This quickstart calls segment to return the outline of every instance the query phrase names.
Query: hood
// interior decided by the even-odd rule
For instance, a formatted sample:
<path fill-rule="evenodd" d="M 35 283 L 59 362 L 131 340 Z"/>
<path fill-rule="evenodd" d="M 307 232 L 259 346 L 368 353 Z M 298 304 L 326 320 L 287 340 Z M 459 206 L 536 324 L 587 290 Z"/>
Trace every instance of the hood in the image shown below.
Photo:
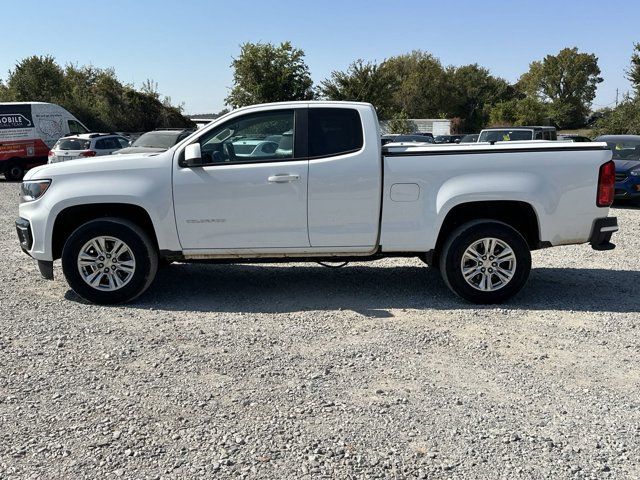
<path fill-rule="evenodd" d="M 128 154 L 149 153 L 159 153 L 168 150 L 164 148 L 146 147 L 126 147 L 126 148 L 116 151 L 115 154 Z"/>
<path fill-rule="evenodd" d="M 169 155 L 143 153 L 138 155 L 107 155 L 42 165 L 28 170 L 23 180 L 54 178 L 59 176 L 81 174 L 93 174 L 98 175 L 103 172 L 109 172 L 131 170 L 152 167 L 163 164 L 165 159 L 169 164 L 173 156 Z"/>
<path fill-rule="evenodd" d="M 617 172 L 626 172 L 640 167 L 640 160 L 614 159 L 615 166 Z"/>

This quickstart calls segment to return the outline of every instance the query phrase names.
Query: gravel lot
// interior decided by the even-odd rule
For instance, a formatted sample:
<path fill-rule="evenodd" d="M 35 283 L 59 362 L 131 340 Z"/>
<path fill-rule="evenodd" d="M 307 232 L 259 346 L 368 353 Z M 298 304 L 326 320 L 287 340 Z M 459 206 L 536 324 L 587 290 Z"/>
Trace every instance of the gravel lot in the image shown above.
<path fill-rule="evenodd" d="M 230 265 L 173 265 L 161 271 L 149 292 L 126 308 L 87 305 L 68 289 L 58 264 L 54 283 L 41 279 L 35 266 L 18 248 L 13 223 L 17 210 L 19 184 L 0 182 L 0 478 L 384 478 L 640 478 L 640 210 L 616 208 L 622 230 L 615 238 L 617 250 L 598 253 L 583 245 L 534 252 L 534 269 L 528 285 L 518 297 L 500 308 L 471 306 L 458 300 L 444 287 L 437 272 L 412 259 L 377 261 L 332 271 L 309 263 L 289 266 Z"/>

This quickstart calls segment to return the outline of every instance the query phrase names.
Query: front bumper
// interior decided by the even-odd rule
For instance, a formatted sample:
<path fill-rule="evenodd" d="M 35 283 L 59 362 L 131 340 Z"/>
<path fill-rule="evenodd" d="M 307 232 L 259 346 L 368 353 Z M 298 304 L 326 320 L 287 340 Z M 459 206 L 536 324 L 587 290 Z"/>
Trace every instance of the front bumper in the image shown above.
<path fill-rule="evenodd" d="M 33 245 L 33 236 L 30 222 L 26 219 L 22 218 L 18 218 L 15 222 L 17 234 L 21 249 L 28 255 L 31 256 L 29 252 Z M 39 270 L 44 279 L 53 280 L 54 276 L 53 271 L 53 262 L 51 261 L 37 260 Z"/>
<path fill-rule="evenodd" d="M 615 248 L 615 244 L 611 243 L 610 241 L 613 234 L 618 231 L 617 217 L 605 217 L 596 219 L 594 222 L 589 240 L 590 244 L 594 250 L 611 250 Z"/>
<path fill-rule="evenodd" d="M 18 218 L 15 222 L 16 230 L 21 248 L 27 255 L 31 249 L 33 245 L 33 236 L 30 223 L 29 221 L 23 218 Z"/>

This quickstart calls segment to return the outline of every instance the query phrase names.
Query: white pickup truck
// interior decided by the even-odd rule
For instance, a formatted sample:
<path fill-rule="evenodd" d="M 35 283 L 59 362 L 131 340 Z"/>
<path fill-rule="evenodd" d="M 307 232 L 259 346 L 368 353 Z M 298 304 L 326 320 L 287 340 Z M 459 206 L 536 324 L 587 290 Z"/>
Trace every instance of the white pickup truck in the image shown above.
<path fill-rule="evenodd" d="M 381 148 L 378 119 L 370 104 L 345 102 L 291 102 L 251 106 L 230 112 L 163 153 L 101 157 L 38 167 L 28 172 L 21 188 L 22 200 L 16 225 L 22 250 L 37 260 L 43 277 L 53 279 L 53 261 L 61 257 L 64 275 L 72 289 L 84 298 L 101 304 L 131 301 L 149 287 L 161 262 L 295 262 L 362 261 L 382 258 L 414 256 L 439 269 L 447 285 L 462 298 L 479 303 L 498 303 L 517 293 L 526 282 L 531 266 L 530 250 L 559 245 L 589 243 L 597 250 L 612 249 L 611 236 L 617 229 L 617 219 L 608 215 L 614 192 L 614 165 L 605 143 L 508 142 L 492 144 L 388 144 Z"/>

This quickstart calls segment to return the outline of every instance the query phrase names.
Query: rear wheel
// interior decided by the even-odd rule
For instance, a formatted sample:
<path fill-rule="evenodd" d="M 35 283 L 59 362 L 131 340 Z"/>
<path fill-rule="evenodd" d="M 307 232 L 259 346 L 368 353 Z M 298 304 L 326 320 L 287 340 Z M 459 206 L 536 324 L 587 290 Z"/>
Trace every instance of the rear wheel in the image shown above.
<path fill-rule="evenodd" d="M 158 266 L 158 258 L 156 250 L 148 235 L 136 225 L 126 220 L 115 218 L 105 218 L 88 222 L 77 228 L 65 243 L 62 254 L 62 265 L 64 274 L 71 288 L 79 295 L 85 299 L 95 303 L 104 304 L 124 303 L 133 300 L 147 289 L 154 279 Z"/>
<path fill-rule="evenodd" d="M 451 290 L 461 297 L 469 301 L 482 304 L 501 303 L 519 292 L 528 279 L 531 267 L 531 259 L 529 247 L 522 235 L 510 226 L 501 222 L 490 220 L 478 220 L 466 224 L 460 227 L 451 234 L 444 245 L 440 258 L 440 268 L 444 281 Z"/>
<path fill-rule="evenodd" d="M 18 163 L 10 163 L 7 167 L 4 174 L 6 179 L 12 181 L 19 181 L 24 177 L 25 171 L 24 167 Z"/>

